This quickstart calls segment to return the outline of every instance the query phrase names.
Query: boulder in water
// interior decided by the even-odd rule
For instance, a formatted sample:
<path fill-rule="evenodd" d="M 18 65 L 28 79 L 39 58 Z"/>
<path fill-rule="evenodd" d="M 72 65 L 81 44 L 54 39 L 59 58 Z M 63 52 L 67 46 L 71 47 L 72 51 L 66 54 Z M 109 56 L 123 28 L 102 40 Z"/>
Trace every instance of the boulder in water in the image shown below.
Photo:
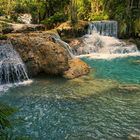
<path fill-rule="evenodd" d="M 73 59 L 69 61 L 69 64 L 70 68 L 66 71 L 64 73 L 64 77 L 68 79 L 72 79 L 76 77 L 82 76 L 83 75 L 87 75 L 85 74 L 89 73 L 89 69 L 88 65 L 79 59 Z"/>
<path fill-rule="evenodd" d="M 137 64 L 140 64 L 140 60 L 136 60 L 131 63 Z"/>
<path fill-rule="evenodd" d="M 126 84 L 128 85 L 121 85 L 118 87 L 119 91 L 127 93 L 132 92 L 139 92 L 140 90 L 140 88 L 136 85 L 130 84 Z"/>
<path fill-rule="evenodd" d="M 140 133 L 131 133 L 133 134 L 129 134 L 128 139 L 129 140 L 140 140 Z"/>
<path fill-rule="evenodd" d="M 65 73 L 65 71 L 72 71 L 72 67 L 74 71 L 73 79 L 75 77 L 76 77 L 80 76 L 89 72 L 89 70 L 87 66 L 85 63 L 80 60 L 74 61 L 76 60 L 74 59 L 73 61 L 69 53 L 71 53 L 67 50 L 65 45 L 62 40 L 61 40 L 60 44 L 58 41 L 59 39 L 57 35 L 48 33 L 49 32 L 38 32 L 34 33 L 25 33 L 13 34 L 9 35 L 9 37 L 14 47 L 18 52 L 25 63 L 28 71 L 31 76 L 35 76 L 43 72 L 47 74 L 58 75 L 58 74 L 63 75 L 67 75 L 68 72 Z M 65 76 L 64 77 L 72 79 L 71 78 L 70 76 Z M 80 66 L 75 66 L 75 65 L 79 65 Z M 86 69 L 87 67 L 87 70 L 84 69 Z"/>

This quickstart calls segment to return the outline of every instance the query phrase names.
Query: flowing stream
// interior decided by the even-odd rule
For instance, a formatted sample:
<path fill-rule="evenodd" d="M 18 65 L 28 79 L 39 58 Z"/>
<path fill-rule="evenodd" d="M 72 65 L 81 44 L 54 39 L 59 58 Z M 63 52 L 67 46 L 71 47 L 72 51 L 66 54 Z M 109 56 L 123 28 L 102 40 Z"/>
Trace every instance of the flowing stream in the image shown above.
<path fill-rule="evenodd" d="M 117 31 L 116 22 L 107 22 L 103 25 L 95 25 L 94 27 L 98 26 L 103 29 L 95 29 L 101 33 L 98 32 L 84 36 L 84 46 L 81 46 L 82 53 L 77 49 L 77 55 L 83 55 L 82 60 L 88 63 L 91 68 L 91 71 L 89 75 L 74 79 L 68 81 L 59 77 L 47 77 L 43 75 L 35 78 L 33 83 L 31 85 L 23 86 L 22 85 L 15 88 L 11 88 L 4 94 L 0 97 L 0 101 L 4 102 L 19 109 L 19 111 L 14 115 L 12 119 L 16 118 L 21 120 L 8 131 L 13 135 L 13 139 L 17 136 L 25 136 L 35 140 L 107 140 L 127 140 L 129 135 L 132 133 L 140 133 L 140 62 L 140 58 L 138 48 L 133 44 L 129 45 L 115 38 L 117 36 L 116 31 Z M 111 34 L 103 33 L 103 32 L 108 32 Z M 104 35 L 111 35 L 109 36 L 102 36 Z"/>
<path fill-rule="evenodd" d="M 140 65 L 132 63 L 135 61 L 140 59 L 140 57 L 131 57 L 129 58 L 106 60 L 94 60 L 86 58 L 83 58 L 92 68 L 90 75 L 68 81 L 59 77 L 48 77 L 44 78 L 44 76 L 36 78 L 33 83 L 29 86 L 20 86 L 15 88 L 11 88 L 8 92 L 1 97 L 0 100 L 12 106 L 19 108 L 19 111 L 15 114 L 14 119 L 19 117 L 22 121 L 18 121 L 18 124 L 13 127 L 11 133 L 15 136 L 27 136 L 34 140 L 39 140 L 37 139 L 46 140 L 89 140 L 102 140 L 127 140 L 128 134 L 138 132 L 140 131 L 140 85 L 139 87 L 140 79 Z"/>

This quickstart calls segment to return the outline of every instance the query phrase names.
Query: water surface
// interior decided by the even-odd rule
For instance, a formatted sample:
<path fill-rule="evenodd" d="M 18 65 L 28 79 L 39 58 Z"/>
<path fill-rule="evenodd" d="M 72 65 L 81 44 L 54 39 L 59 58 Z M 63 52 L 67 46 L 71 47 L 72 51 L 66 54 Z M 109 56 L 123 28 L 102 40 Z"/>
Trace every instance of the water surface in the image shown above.
<path fill-rule="evenodd" d="M 32 84 L 28 86 L 20 86 L 15 88 L 11 88 L 10 90 L 0 97 L 0 101 L 2 101 L 15 107 L 19 108 L 19 112 L 16 113 L 15 118 L 20 117 L 24 120 L 22 123 L 18 123 L 11 131 L 16 135 L 23 135 L 30 136 L 34 140 L 103 140 L 123 140 L 127 139 L 128 134 L 133 132 L 140 131 L 140 85 L 139 87 L 140 79 L 140 65 L 134 64 L 133 61 L 139 59 L 138 57 L 128 57 L 130 58 L 119 59 L 109 60 L 111 61 L 103 60 L 96 60 L 84 58 L 84 62 L 85 61 L 93 68 L 88 76 L 83 76 L 83 77 L 68 81 L 59 77 L 48 77 L 44 78 L 44 76 L 36 78 Z"/>

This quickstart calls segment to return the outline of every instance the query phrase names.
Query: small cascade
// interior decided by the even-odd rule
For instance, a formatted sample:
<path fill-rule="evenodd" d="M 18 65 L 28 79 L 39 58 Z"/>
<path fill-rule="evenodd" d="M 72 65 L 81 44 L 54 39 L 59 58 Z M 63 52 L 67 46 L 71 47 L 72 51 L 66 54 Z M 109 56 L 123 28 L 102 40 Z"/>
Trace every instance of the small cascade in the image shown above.
<path fill-rule="evenodd" d="M 0 85 L 10 84 L 15 83 L 19 83 L 29 79 L 26 71 L 25 68 L 24 64 L 21 59 L 18 53 L 14 50 L 12 45 L 10 41 L 1 41 L 0 44 Z"/>
<path fill-rule="evenodd" d="M 82 43 L 75 48 L 74 50 L 74 54 L 79 56 L 84 55 L 90 55 L 88 56 L 94 55 L 94 58 L 96 58 L 96 56 L 100 58 L 105 58 L 105 57 L 109 58 L 132 55 L 140 55 L 136 45 L 131 43 L 127 43 L 123 41 L 116 38 L 117 34 L 117 22 L 115 21 L 108 21 L 102 22 L 96 21 L 98 22 L 93 22 L 89 25 L 88 34 L 82 37 Z"/>
<path fill-rule="evenodd" d="M 96 32 L 100 34 L 100 35 L 107 36 L 117 37 L 118 31 L 118 25 L 117 21 L 93 21 L 95 22 L 91 22 L 89 25 L 88 32 L 88 34 L 92 34 L 92 32 Z"/>
<path fill-rule="evenodd" d="M 61 38 L 55 35 L 52 36 L 52 37 L 55 41 L 56 42 L 62 46 L 66 51 L 70 58 L 74 58 L 73 51 L 71 47 L 70 47 L 68 43 L 67 43 L 62 40 L 61 39 Z"/>

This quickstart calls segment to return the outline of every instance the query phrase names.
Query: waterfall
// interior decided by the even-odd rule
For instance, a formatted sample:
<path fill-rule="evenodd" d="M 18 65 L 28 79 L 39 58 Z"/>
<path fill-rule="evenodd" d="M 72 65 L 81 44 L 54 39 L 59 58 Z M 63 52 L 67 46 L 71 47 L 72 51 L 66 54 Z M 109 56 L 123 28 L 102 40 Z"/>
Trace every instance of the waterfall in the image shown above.
<path fill-rule="evenodd" d="M 63 47 L 66 51 L 70 59 L 74 58 L 73 51 L 71 47 L 70 47 L 68 43 L 67 43 L 62 40 L 61 39 L 60 37 L 55 34 L 53 35 L 52 36 L 52 37 L 56 43 L 57 43 Z"/>
<path fill-rule="evenodd" d="M 66 50 L 68 55 L 69 55 L 70 58 L 74 58 L 73 52 L 71 47 L 69 46 L 70 45 L 60 39 L 56 39 L 56 43 L 57 41 L 58 43 L 59 44 Z"/>
<path fill-rule="evenodd" d="M 1 42 L 0 40 L 0 85 L 4 85 L 18 83 L 22 82 L 26 80 L 29 80 L 24 64 L 21 59 L 18 53 L 14 50 L 12 45 L 11 42 L 6 40 L 7 41 L 2 40 Z"/>
<path fill-rule="evenodd" d="M 118 25 L 117 21 L 93 21 L 95 22 L 91 22 L 89 25 L 88 32 L 88 34 L 92 34 L 92 32 L 97 32 L 101 35 L 106 36 L 110 36 L 117 37 L 118 29 Z"/>
<path fill-rule="evenodd" d="M 82 43 L 75 48 L 74 49 L 74 54 L 80 56 L 86 55 L 90 56 L 94 56 L 94 58 L 103 58 L 107 57 L 108 58 L 112 58 L 124 56 L 133 55 L 140 55 L 136 45 L 129 42 L 129 43 L 124 42 L 123 40 L 117 39 L 117 32 L 118 26 L 116 21 L 97 21 L 95 22 L 91 22 L 89 25 L 88 32 L 89 33 L 82 37 Z"/>

